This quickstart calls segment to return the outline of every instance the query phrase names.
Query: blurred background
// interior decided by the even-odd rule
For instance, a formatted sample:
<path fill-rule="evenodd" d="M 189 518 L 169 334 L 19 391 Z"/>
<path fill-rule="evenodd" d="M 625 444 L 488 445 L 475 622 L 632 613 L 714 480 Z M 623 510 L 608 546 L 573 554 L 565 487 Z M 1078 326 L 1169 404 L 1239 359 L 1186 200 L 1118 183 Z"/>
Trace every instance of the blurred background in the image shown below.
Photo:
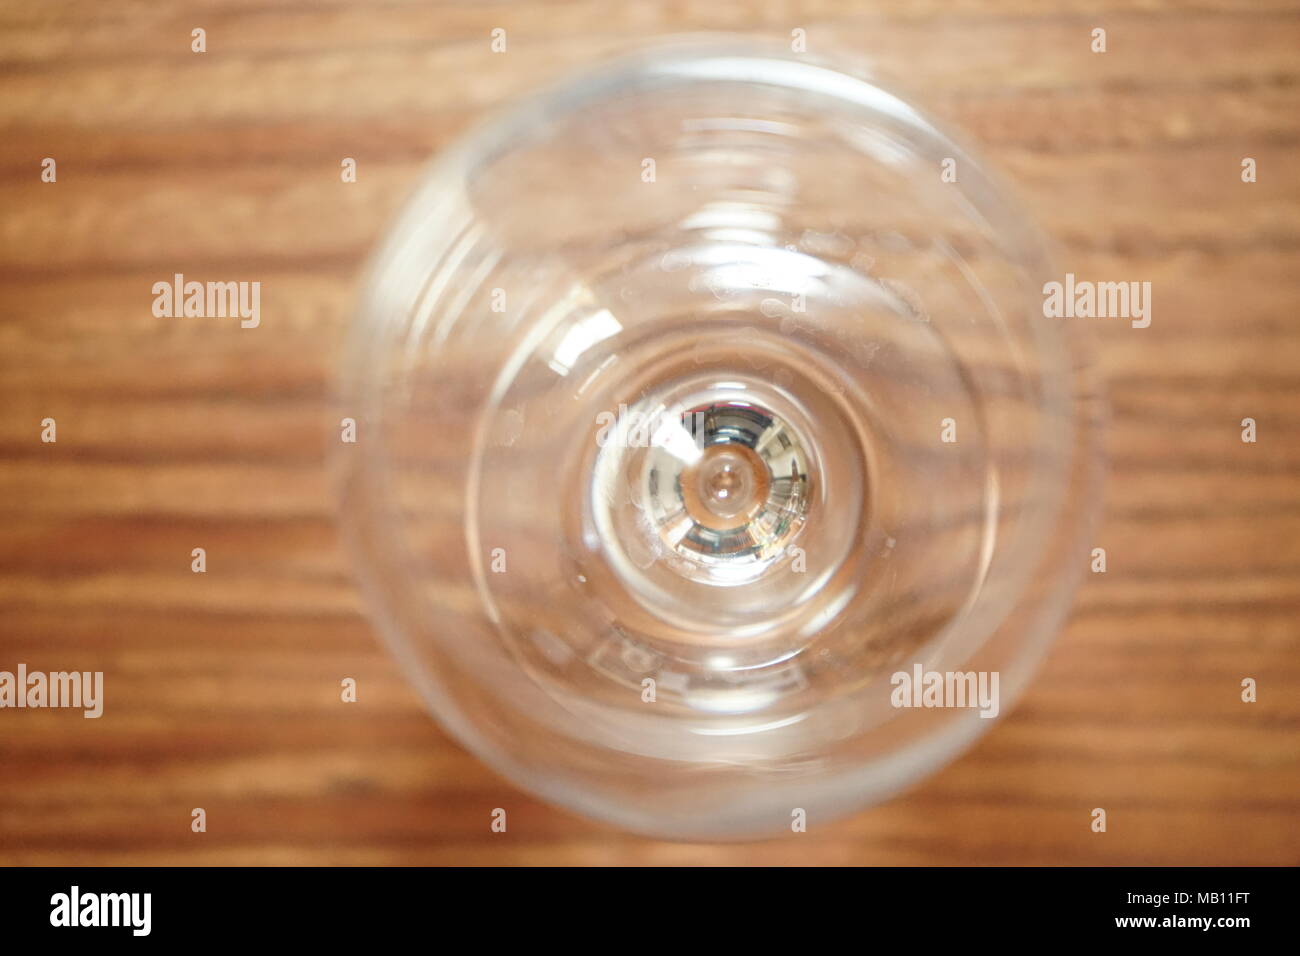
<path fill-rule="evenodd" d="M 0 710 L 0 864 L 790 863 L 795 864 L 1300 864 L 1300 135 L 1300 3 L 1136 0 L 957 2 L 419 2 L 415 0 L 193 0 L 183 3 L 0 0 L 0 670 L 103 670 L 106 713 L 97 721 L 68 710 Z M 641 840 L 547 807 L 499 780 L 440 732 L 372 634 L 336 538 L 325 456 L 332 384 L 360 266 L 428 159 L 486 111 L 574 68 L 656 35 L 713 29 L 786 38 L 798 29 L 809 46 L 869 54 L 1008 179 L 1056 242 L 1061 267 L 1082 277 L 1152 282 L 1152 327 L 1094 321 L 1112 406 L 1107 514 L 1094 544 L 1107 550 L 1107 572 L 1087 575 L 1071 621 L 1029 694 L 975 749 L 908 794 L 842 822 L 759 845 L 684 845 Z M 152 284 L 173 276 L 261 281 L 261 323 L 154 317 Z M 1107 809 L 1108 833 L 1090 832 L 1092 808 Z M 509 811 L 508 833 L 490 832 L 495 807 Z M 1241 702 L 1244 677 L 1258 681 L 1258 702 Z M 57 443 L 41 442 L 42 419 L 57 420 Z M 206 548 L 207 572 L 191 573 L 193 548 Z M 1244 417 L 1257 420 L 1258 442 L 1241 442 Z M 345 677 L 357 681 L 357 702 L 339 700 Z M 206 809 L 207 832 L 190 831 L 195 807 Z M 57 182 L 42 182 L 43 159 L 57 160 Z M 1257 182 L 1242 182 L 1242 159 L 1255 159 Z M 356 159 L 356 182 L 340 177 L 343 159 Z M 1106 53 L 1092 52 L 1094 29 L 1106 30 Z M 506 52 L 492 52 L 494 29 L 505 30 Z"/>

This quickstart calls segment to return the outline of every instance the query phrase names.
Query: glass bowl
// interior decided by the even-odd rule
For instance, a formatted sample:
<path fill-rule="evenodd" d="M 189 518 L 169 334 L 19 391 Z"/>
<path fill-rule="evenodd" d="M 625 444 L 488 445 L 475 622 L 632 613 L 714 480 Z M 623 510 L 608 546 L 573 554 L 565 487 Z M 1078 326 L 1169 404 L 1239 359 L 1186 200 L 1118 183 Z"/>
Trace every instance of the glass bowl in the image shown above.
<path fill-rule="evenodd" d="M 652 44 L 526 98 L 463 137 L 436 160 L 373 259 L 347 349 L 341 413 L 358 421 L 356 443 L 340 444 L 342 526 L 374 620 L 433 713 L 462 744 L 514 783 L 556 804 L 637 832 L 674 839 L 744 839 L 816 825 L 890 796 L 954 756 L 1009 708 L 1059 627 L 1088 556 L 1088 529 L 1097 509 L 1099 397 L 1079 324 L 1044 317 L 1042 286 L 1053 274 L 1043 239 L 970 154 L 857 62 L 818 59 L 742 39 Z"/>

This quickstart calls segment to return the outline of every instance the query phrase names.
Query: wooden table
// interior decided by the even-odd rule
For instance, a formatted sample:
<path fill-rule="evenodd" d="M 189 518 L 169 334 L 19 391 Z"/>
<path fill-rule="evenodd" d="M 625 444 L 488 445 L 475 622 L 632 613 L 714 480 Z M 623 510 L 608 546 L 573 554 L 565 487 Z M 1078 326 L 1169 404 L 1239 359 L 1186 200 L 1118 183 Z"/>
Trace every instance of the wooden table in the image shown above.
<path fill-rule="evenodd" d="M 340 2 L 3 0 L 0 28 L 0 668 L 104 670 L 109 687 L 105 720 L 48 710 L 0 711 L 0 863 L 878 863 L 1300 864 L 1300 267 L 1300 4 L 1097 0 L 1050 15 L 1028 0 L 954 4 L 823 2 Z M 836 825 L 761 845 L 677 845 L 632 838 L 539 804 L 496 778 L 442 735 L 372 636 L 335 537 L 320 427 L 358 267 L 427 159 L 487 108 L 646 35 L 701 28 L 788 35 L 797 27 L 819 43 L 872 52 L 936 111 L 964 129 L 1027 198 L 1076 275 L 1153 282 L 1152 327 L 1096 323 L 1112 404 L 1105 574 L 1089 574 L 1069 626 L 1028 695 L 975 749 L 907 795 Z M 261 328 L 155 318 L 150 286 L 175 274 L 255 277 L 263 283 Z M 340 676 L 358 679 L 358 703 L 339 702 Z M 495 806 L 510 808 L 509 833 L 489 832 Z M 1091 808 L 1108 809 L 1108 833 L 1090 832 Z M 357 183 L 340 183 L 341 158 L 357 158 Z M 1258 703 L 1240 701 L 1241 678 L 1258 680 Z M 490 52 L 492 28 L 507 29 L 507 54 Z M 207 549 L 207 573 L 190 573 L 192 548 Z M 1241 182 L 1242 157 L 1257 160 L 1258 182 Z M 1258 442 L 1240 441 L 1242 418 L 1258 421 Z M 57 419 L 57 444 L 39 440 L 45 417 Z M 1093 27 L 1107 30 L 1107 53 L 1090 51 Z M 191 832 L 191 808 L 207 810 L 207 832 Z M 43 158 L 57 160 L 57 183 L 41 182 Z M 191 52 L 192 29 L 206 29 L 206 53 Z"/>

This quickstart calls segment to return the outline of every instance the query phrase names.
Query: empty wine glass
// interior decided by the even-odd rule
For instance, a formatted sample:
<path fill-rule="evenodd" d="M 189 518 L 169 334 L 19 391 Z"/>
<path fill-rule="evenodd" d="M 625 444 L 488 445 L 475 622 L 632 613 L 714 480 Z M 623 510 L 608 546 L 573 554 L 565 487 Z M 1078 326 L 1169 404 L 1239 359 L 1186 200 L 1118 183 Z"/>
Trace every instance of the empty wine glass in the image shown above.
<path fill-rule="evenodd" d="M 1043 317 L 1042 283 L 1052 275 L 1043 242 L 976 162 L 928 119 L 861 69 L 740 40 L 655 44 L 534 95 L 465 136 L 438 158 L 374 258 L 348 348 L 342 412 L 358 420 L 357 443 L 342 445 L 342 523 L 375 620 L 433 712 L 459 741 L 512 781 L 555 803 L 636 831 L 677 839 L 760 837 L 833 818 L 893 794 L 966 747 L 1021 690 L 1063 617 L 1089 549 L 1086 533 L 1097 502 L 1097 392 L 1075 323 Z M 996 674 L 1000 707 L 900 702 L 898 674 Z"/>

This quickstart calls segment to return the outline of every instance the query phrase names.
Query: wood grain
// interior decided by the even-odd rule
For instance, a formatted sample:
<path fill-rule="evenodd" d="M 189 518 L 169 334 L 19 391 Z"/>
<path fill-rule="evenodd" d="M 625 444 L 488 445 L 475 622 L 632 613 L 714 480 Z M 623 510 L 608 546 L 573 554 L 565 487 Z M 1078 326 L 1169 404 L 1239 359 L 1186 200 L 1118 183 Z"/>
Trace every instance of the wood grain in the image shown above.
<path fill-rule="evenodd" d="M 2 0 L 0 29 L 0 668 L 105 670 L 111 720 L 54 711 L 0 711 L 0 864 L 297 863 L 1300 864 L 1300 121 L 1300 5 L 1293 2 L 1079 0 L 1048 11 L 1032 0 L 851 2 L 340 2 Z M 784 36 L 797 26 L 818 42 L 870 53 L 969 137 L 1021 192 L 1075 274 L 1152 281 L 1157 313 L 1149 330 L 1099 322 L 1098 343 L 1112 401 L 1105 574 L 1088 575 L 1071 622 L 1025 700 L 972 751 L 907 795 L 833 826 L 771 843 L 720 846 L 653 843 L 580 820 L 516 792 L 445 738 L 372 637 L 334 534 L 321 428 L 357 270 L 427 158 L 483 112 L 564 71 L 652 34 L 728 29 Z M 147 289 L 172 273 L 257 275 L 264 287 L 262 328 L 154 319 Z M 361 701 L 339 704 L 340 676 L 358 679 Z M 339 184 L 340 157 L 358 158 L 358 183 Z M 509 807 L 509 833 L 491 834 L 488 814 Z M 208 573 L 190 573 L 190 548 L 208 548 Z M 1090 833 L 1089 811 L 1108 808 L 1109 833 Z M 492 28 L 508 30 L 509 53 L 490 54 Z M 1240 419 L 1259 421 L 1259 443 L 1240 442 Z M 1258 679 L 1259 703 L 1241 703 L 1239 681 Z M 1089 52 L 1092 27 L 1108 30 L 1108 53 Z M 57 418 L 58 443 L 41 444 L 39 421 Z M 208 833 L 190 832 L 190 808 L 207 809 Z M 43 157 L 58 159 L 58 183 L 39 181 Z M 208 53 L 190 53 L 192 28 L 208 30 Z M 1258 160 L 1258 183 L 1240 182 L 1243 156 Z"/>

